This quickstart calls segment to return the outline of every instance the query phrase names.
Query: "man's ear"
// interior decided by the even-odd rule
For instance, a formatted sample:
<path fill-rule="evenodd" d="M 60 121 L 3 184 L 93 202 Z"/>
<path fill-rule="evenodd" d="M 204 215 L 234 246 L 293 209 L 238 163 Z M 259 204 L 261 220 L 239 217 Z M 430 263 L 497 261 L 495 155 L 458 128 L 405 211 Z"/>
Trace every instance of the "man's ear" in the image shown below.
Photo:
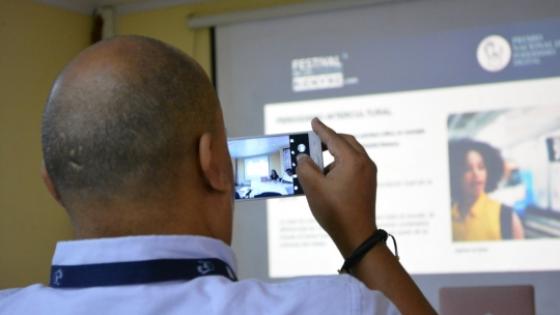
<path fill-rule="evenodd" d="M 45 185 L 47 188 L 52 197 L 62 206 L 62 203 L 61 198 L 52 181 L 48 173 L 44 164 L 44 162 L 41 168 L 41 176 Z"/>
<path fill-rule="evenodd" d="M 216 140 L 211 133 L 207 132 L 201 136 L 199 143 L 199 161 L 204 178 L 211 188 L 217 191 L 224 192 L 229 188 L 229 184 L 227 180 L 226 171 L 219 155 L 220 152 Z"/>

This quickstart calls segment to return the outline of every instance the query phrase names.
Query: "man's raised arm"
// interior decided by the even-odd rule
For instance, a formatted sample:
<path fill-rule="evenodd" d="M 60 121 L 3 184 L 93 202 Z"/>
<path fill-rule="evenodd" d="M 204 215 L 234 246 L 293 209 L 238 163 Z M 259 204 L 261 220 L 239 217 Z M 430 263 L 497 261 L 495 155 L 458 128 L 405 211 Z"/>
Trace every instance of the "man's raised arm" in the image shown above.
<path fill-rule="evenodd" d="M 344 258 L 348 258 L 358 246 L 372 235 L 377 229 L 375 221 L 375 207 L 377 183 L 377 168 L 363 147 L 353 136 L 338 134 L 315 118 L 312 122 L 313 129 L 334 157 L 334 162 L 321 171 L 308 156 L 298 156 L 297 175 L 304 190 L 312 212 L 315 218 L 331 237 Z M 383 242 L 370 249 L 354 266 L 350 267 L 350 273 L 371 289 L 380 291 L 392 301 L 402 314 L 436 314 L 434 310 L 405 270 Z"/>

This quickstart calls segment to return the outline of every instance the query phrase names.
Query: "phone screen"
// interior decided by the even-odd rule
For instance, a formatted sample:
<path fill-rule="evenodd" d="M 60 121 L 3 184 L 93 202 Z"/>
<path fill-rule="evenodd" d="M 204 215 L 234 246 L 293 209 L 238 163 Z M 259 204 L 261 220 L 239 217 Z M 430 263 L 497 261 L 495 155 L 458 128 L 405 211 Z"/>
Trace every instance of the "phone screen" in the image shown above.
<path fill-rule="evenodd" d="M 231 157 L 234 172 L 235 192 L 235 200 L 243 200 L 300 195 L 304 193 L 299 183 L 295 170 L 297 163 L 296 156 L 303 153 L 308 154 L 322 169 L 322 157 L 320 139 L 312 132 L 306 133 L 245 138 L 229 139 L 228 146 Z"/>

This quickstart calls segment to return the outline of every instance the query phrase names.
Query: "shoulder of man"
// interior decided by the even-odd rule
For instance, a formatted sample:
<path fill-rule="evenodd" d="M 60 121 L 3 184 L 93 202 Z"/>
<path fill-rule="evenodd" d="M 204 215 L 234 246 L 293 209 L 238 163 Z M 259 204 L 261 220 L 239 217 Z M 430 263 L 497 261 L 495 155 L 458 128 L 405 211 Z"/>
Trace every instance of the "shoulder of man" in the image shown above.
<path fill-rule="evenodd" d="M 0 289 L 0 309 L 1 307 L 3 302 L 9 301 L 7 300 L 14 297 L 19 293 L 21 292 L 26 289 L 24 288 L 11 288 L 7 289 Z"/>
<path fill-rule="evenodd" d="M 238 283 L 239 289 L 248 294 L 248 298 L 258 300 L 267 300 L 268 304 L 292 310 L 296 313 L 315 314 L 400 314 L 396 308 L 381 292 L 368 289 L 362 282 L 348 275 L 337 275 L 335 276 L 313 276 L 299 277 L 273 282 L 266 282 L 258 280 L 243 280 Z M 293 312 L 278 312 L 278 314 L 289 313 Z"/>
<path fill-rule="evenodd" d="M 16 288 L 4 289 L 0 290 L 0 315 L 17 314 L 17 309 L 23 300 L 24 302 L 31 292 L 36 292 L 36 290 L 44 286 L 40 284 L 34 284 L 27 287 L 21 288 Z M 28 304 L 33 302 L 29 301 L 28 300 Z"/>
<path fill-rule="evenodd" d="M 221 277 L 205 277 L 192 281 L 163 284 L 144 285 L 143 290 L 138 290 L 138 286 L 108 287 L 89 290 L 65 290 L 64 294 L 56 294 L 57 290 L 40 285 L 33 285 L 25 288 L 0 291 L 0 315 L 27 314 L 39 311 L 48 314 L 55 309 L 62 314 L 72 314 L 73 305 L 91 304 L 111 298 L 120 302 L 114 310 L 117 315 L 122 308 L 141 308 L 136 310 L 151 315 L 150 309 L 158 309 L 158 305 L 171 305 L 183 311 L 188 310 L 203 309 L 205 314 L 272 314 L 350 314 L 368 314 L 387 315 L 399 314 L 395 307 L 381 292 L 370 290 L 358 280 L 348 275 L 337 276 L 319 276 L 299 277 L 280 281 L 268 282 L 252 279 L 233 282 Z M 146 303 L 144 294 L 151 297 L 149 307 L 143 308 L 138 305 Z"/>

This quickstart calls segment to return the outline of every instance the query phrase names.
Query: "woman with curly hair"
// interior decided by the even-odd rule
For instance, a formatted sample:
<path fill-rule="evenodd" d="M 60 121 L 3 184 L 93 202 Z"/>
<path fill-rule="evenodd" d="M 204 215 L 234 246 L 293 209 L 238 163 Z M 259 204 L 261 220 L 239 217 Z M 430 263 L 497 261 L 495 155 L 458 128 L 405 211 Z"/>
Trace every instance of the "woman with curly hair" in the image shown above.
<path fill-rule="evenodd" d="M 511 208 L 489 197 L 488 194 L 496 189 L 498 184 L 504 173 L 504 162 L 499 151 L 487 143 L 466 139 L 449 141 L 450 185 L 451 183 L 453 241 L 474 241 L 512 239 L 522 239 L 524 235 L 523 226 L 519 217 Z"/>

